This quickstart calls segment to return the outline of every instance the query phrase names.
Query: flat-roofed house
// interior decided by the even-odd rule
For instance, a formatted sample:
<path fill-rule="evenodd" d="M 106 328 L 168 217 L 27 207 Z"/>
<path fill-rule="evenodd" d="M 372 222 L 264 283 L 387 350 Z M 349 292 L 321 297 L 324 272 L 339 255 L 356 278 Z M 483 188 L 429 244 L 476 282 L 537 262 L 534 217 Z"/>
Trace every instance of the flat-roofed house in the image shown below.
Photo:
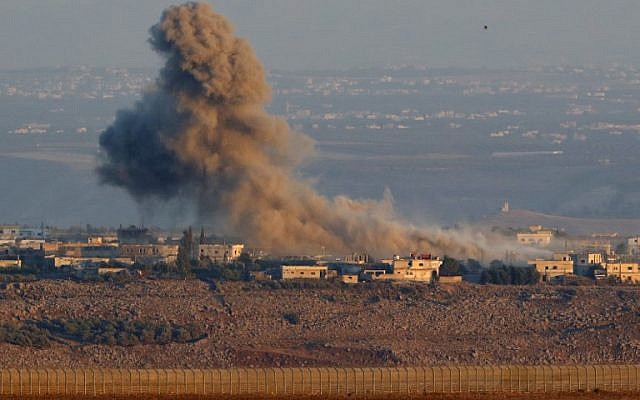
<path fill-rule="evenodd" d="M 415 281 L 430 282 L 438 277 L 439 269 L 442 264 L 442 260 L 428 256 L 413 256 L 409 258 L 399 258 L 393 260 L 391 272 L 383 276 L 383 279 L 402 280 Z"/>
<path fill-rule="evenodd" d="M 564 260 L 545 260 L 537 259 L 528 261 L 528 264 L 534 266 L 542 278 L 542 279 L 546 281 L 559 276 L 572 275 L 574 270 L 574 262 L 572 259 Z"/>
<path fill-rule="evenodd" d="M 179 246 L 171 244 L 123 244 L 119 246 L 121 258 L 122 257 L 130 258 L 137 262 L 144 264 L 151 264 L 159 262 L 171 263 L 176 261 Z"/>
<path fill-rule="evenodd" d="M 548 246 L 551 242 L 554 236 L 552 231 L 545 230 L 541 230 L 536 232 L 531 232 L 517 233 L 517 241 L 524 245 L 542 247 Z"/>
<path fill-rule="evenodd" d="M 244 248 L 244 244 L 224 244 L 202 243 L 198 245 L 199 257 L 202 260 L 208 260 L 214 263 L 225 263 L 237 260 L 240 256 Z"/>
<path fill-rule="evenodd" d="M 636 283 L 640 283 L 640 264 L 636 262 L 617 262 L 608 262 L 604 264 L 607 276 L 613 276 L 619 279 L 623 282 Z"/>
<path fill-rule="evenodd" d="M 328 267 L 323 265 L 303 266 L 281 265 L 281 275 L 282 279 L 326 279 L 328 272 Z"/>

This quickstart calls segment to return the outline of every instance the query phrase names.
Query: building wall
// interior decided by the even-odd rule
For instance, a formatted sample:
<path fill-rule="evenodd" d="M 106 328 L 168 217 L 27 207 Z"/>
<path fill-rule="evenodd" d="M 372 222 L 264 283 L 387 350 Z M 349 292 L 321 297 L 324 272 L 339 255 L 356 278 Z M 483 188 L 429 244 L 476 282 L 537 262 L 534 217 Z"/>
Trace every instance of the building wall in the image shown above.
<path fill-rule="evenodd" d="M 53 263 L 55 268 L 59 268 L 65 266 L 83 266 L 88 264 L 97 263 L 108 263 L 110 258 L 95 258 L 77 257 L 73 257 L 57 256 L 53 258 L 54 262 Z"/>
<path fill-rule="evenodd" d="M 517 241 L 522 244 L 526 245 L 535 246 L 546 246 L 550 244 L 553 238 L 553 233 L 549 231 L 541 231 L 534 233 L 517 233 Z"/>
<path fill-rule="evenodd" d="M 38 228 L 24 228 L 19 225 L 0 225 L 0 239 L 8 240 L 23 239 L 45 239 L 49 233 L 46 229 Z"/>
<path fill-rule="evenodd" d="M 135 261 L 145 264 L 149 264 L 159 262 L 173 262 L 176 260 L 178 252 L 178 245 L 158 244 L 124 244 L 119 247 L 120 251 L 120 256 L 123 257 L 131 258 Z"/>
<path fill-rule="evenodd" d="M 392 261 L 391 272 L 387 274 L 381 275 L 376 279 L 389 280 L 395 280 L 416 281 L 429 282 L 439 275 L 439 268 L 442 264 L 442 260 L 433 259 L 411 258 L 406 259 L 395 259 Z"/>
<path fill-rule="evenodd" d="M 324 266 L 289 266 L 283 265 L 281 268 L 281 273 L 282 279 L 325 279 L 327 275 L 328 271 L 328 267 Z"/>
<path fill-rule="evenodd" d="M 14 240 L 18 237 L 20 229 L 20 225 L 0 225 L 0 239 L 10 240 Z"/>
<path fill-rule="evenodd" d="M 350 274 L 346 275 L 341 275 L 340 278 L 343 283 L 352 284 L 358 283 L 359 282 L 359 278 L 358 275 L 353 275 Z"/>
<path fill-rule="evenodd" d="M 614 240 L 609 238 L 589 237 L 568 237 L 558 241 L 558 245 L 562 246 L 563 249 L 569 249 L 577 253 L 600 253 L 611 254 L 614 247 Z"/>
<path fill-rule="evenodd" d="M 624 282 L 640 283 L 640 264 L 636 263 L 627 263 L 620 262 L 616 263 L 606 263 L 605 268 L 607 272 L 607 276 L 613 276 L 618 278 Z"/>
<path fill-rule="evenodd" d="M 20 260 L 0 260 L 0 268 L 20 268 L 22 265 L 22 261 Z"/>
<path fill-rule="evenodd" d="M 237 260 L 242 253 L 244 246 L 243 244 L 233 244 L 229 245 L 221 244 L 198 244 L 199 258 L 202 259 L 207 259 L 215 263 L 223 263 Z"/>
<path fill-rule="evenodd" d="M 640 255 L 640 236 L 635 236 L 637 237 L 628 238 L 627 243 L 628 254 L 633 255 L 637 256 Z"/>
<path fill-rule="evenodd" d="M 439 279 L 439 283 L 442 284 L 458 284 L 462 282 L 463 281 L 462 276 L 458 275 L 459 276 L 440 276 Z"/>
<path fill-rule="evenodd" d="M 569 275 L 573 274 L 574 268 L 574 262 L 571 260 L 567 261 L 559 260 L 535 260 L 527 262 L 531 265 L 533 265 L 541 276 L 546 279 L 551 278 L 558 276 Z"/>
<path fill-rule="evenodd" d="M 604 258 L 602 253 L 586 253 L 582 254 L 578 254 L 576 259 L 576 263 L 579 265 L 596 265 L 600 264 L 604 262 Z"/>

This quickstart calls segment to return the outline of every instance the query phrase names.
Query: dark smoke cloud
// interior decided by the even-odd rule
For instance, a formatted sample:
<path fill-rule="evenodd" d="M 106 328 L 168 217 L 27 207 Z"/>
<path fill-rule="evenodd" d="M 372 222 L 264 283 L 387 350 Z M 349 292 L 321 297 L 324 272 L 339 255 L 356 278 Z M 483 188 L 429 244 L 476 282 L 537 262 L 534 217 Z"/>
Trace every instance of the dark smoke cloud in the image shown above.
<path fill-rule="evenodd" d="M 247 41 L 236 37 L 230 23 L 206 4 L 188 3 L 165 10 L 159 23 L 150 28 L 152 48 L 167 60 L 155 84 L 131 110 L 119 111 L 115 121 L 99 139 L 106 155 L 98 171 L 103 182 L 125 188 L 140 202 L 149 198 L 172 199 L 178 197 L 192 199 L 203 218 L 222 218 L 230 233 L 240 235 L 253 245 L 267 248 L 276 253 L 303 251 L 319 252 L 322 247 L 335 252 L 366 251 L 381 255 L 416 250 L 460 256 L 481 257 L 483 252 L 477 238 L 435 230 L 421 230 L 403 223 L 394 215 L 390 193 L 382 201 L 356 200 L 341 196 L 331 199 L 319 195 L 309 182 L 295 177 L 296 166 L 313 153 L 313 143 L 308 137 L 291 130 L 284 120 L 266 113 L 264 107 L 271 97 L 263 68 Z"/>

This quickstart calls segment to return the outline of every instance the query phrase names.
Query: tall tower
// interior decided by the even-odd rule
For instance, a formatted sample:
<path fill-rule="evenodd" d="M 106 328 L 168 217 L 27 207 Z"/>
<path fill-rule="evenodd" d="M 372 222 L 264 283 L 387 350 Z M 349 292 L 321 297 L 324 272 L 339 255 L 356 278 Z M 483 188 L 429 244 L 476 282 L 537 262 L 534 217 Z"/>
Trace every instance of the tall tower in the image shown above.
<path fill-rule="evenodd" d="M 504 213 L 509 213 L 510 209 L 510 206 L 508 200 L 505 200 L 503 205 L 501 209 L 501 212 Z"/>

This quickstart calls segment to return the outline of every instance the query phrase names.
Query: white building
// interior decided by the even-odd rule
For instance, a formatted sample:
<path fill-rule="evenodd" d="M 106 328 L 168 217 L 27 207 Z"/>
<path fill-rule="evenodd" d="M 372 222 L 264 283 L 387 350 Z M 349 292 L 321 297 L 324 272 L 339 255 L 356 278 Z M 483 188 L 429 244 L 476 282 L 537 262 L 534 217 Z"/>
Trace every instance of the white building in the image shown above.
<path fill-rule="evenodd" d="M 548 246 L 551 242 L 554 236 L 552 231 L 542 230 L 537 232 L 517 233 L 517 241 L 523 245 L 532 246 L 544 247 Z"/>
<path fill-rule="evenodd" d="M 244 244 L 198 244 L 199 258 L 202 260 L 209 260 L 214 263 L 225 263 L 237 260 L 242 253 L 244 248 Z"/>
<path fill-rule="evenodd" d="M 635 236 L 637 237 L 628 238 L 627 243 L 627 248 L 629 255 L 640 256 L 640 236 Z"/>
<path fill-rule="evenodd" d="M 301 266 L 281 265 L 281 276 L 283 280 L 292 279 L 326 279 L 328 276 L 328 267 L 323 265 L 305 266 Z"/>

